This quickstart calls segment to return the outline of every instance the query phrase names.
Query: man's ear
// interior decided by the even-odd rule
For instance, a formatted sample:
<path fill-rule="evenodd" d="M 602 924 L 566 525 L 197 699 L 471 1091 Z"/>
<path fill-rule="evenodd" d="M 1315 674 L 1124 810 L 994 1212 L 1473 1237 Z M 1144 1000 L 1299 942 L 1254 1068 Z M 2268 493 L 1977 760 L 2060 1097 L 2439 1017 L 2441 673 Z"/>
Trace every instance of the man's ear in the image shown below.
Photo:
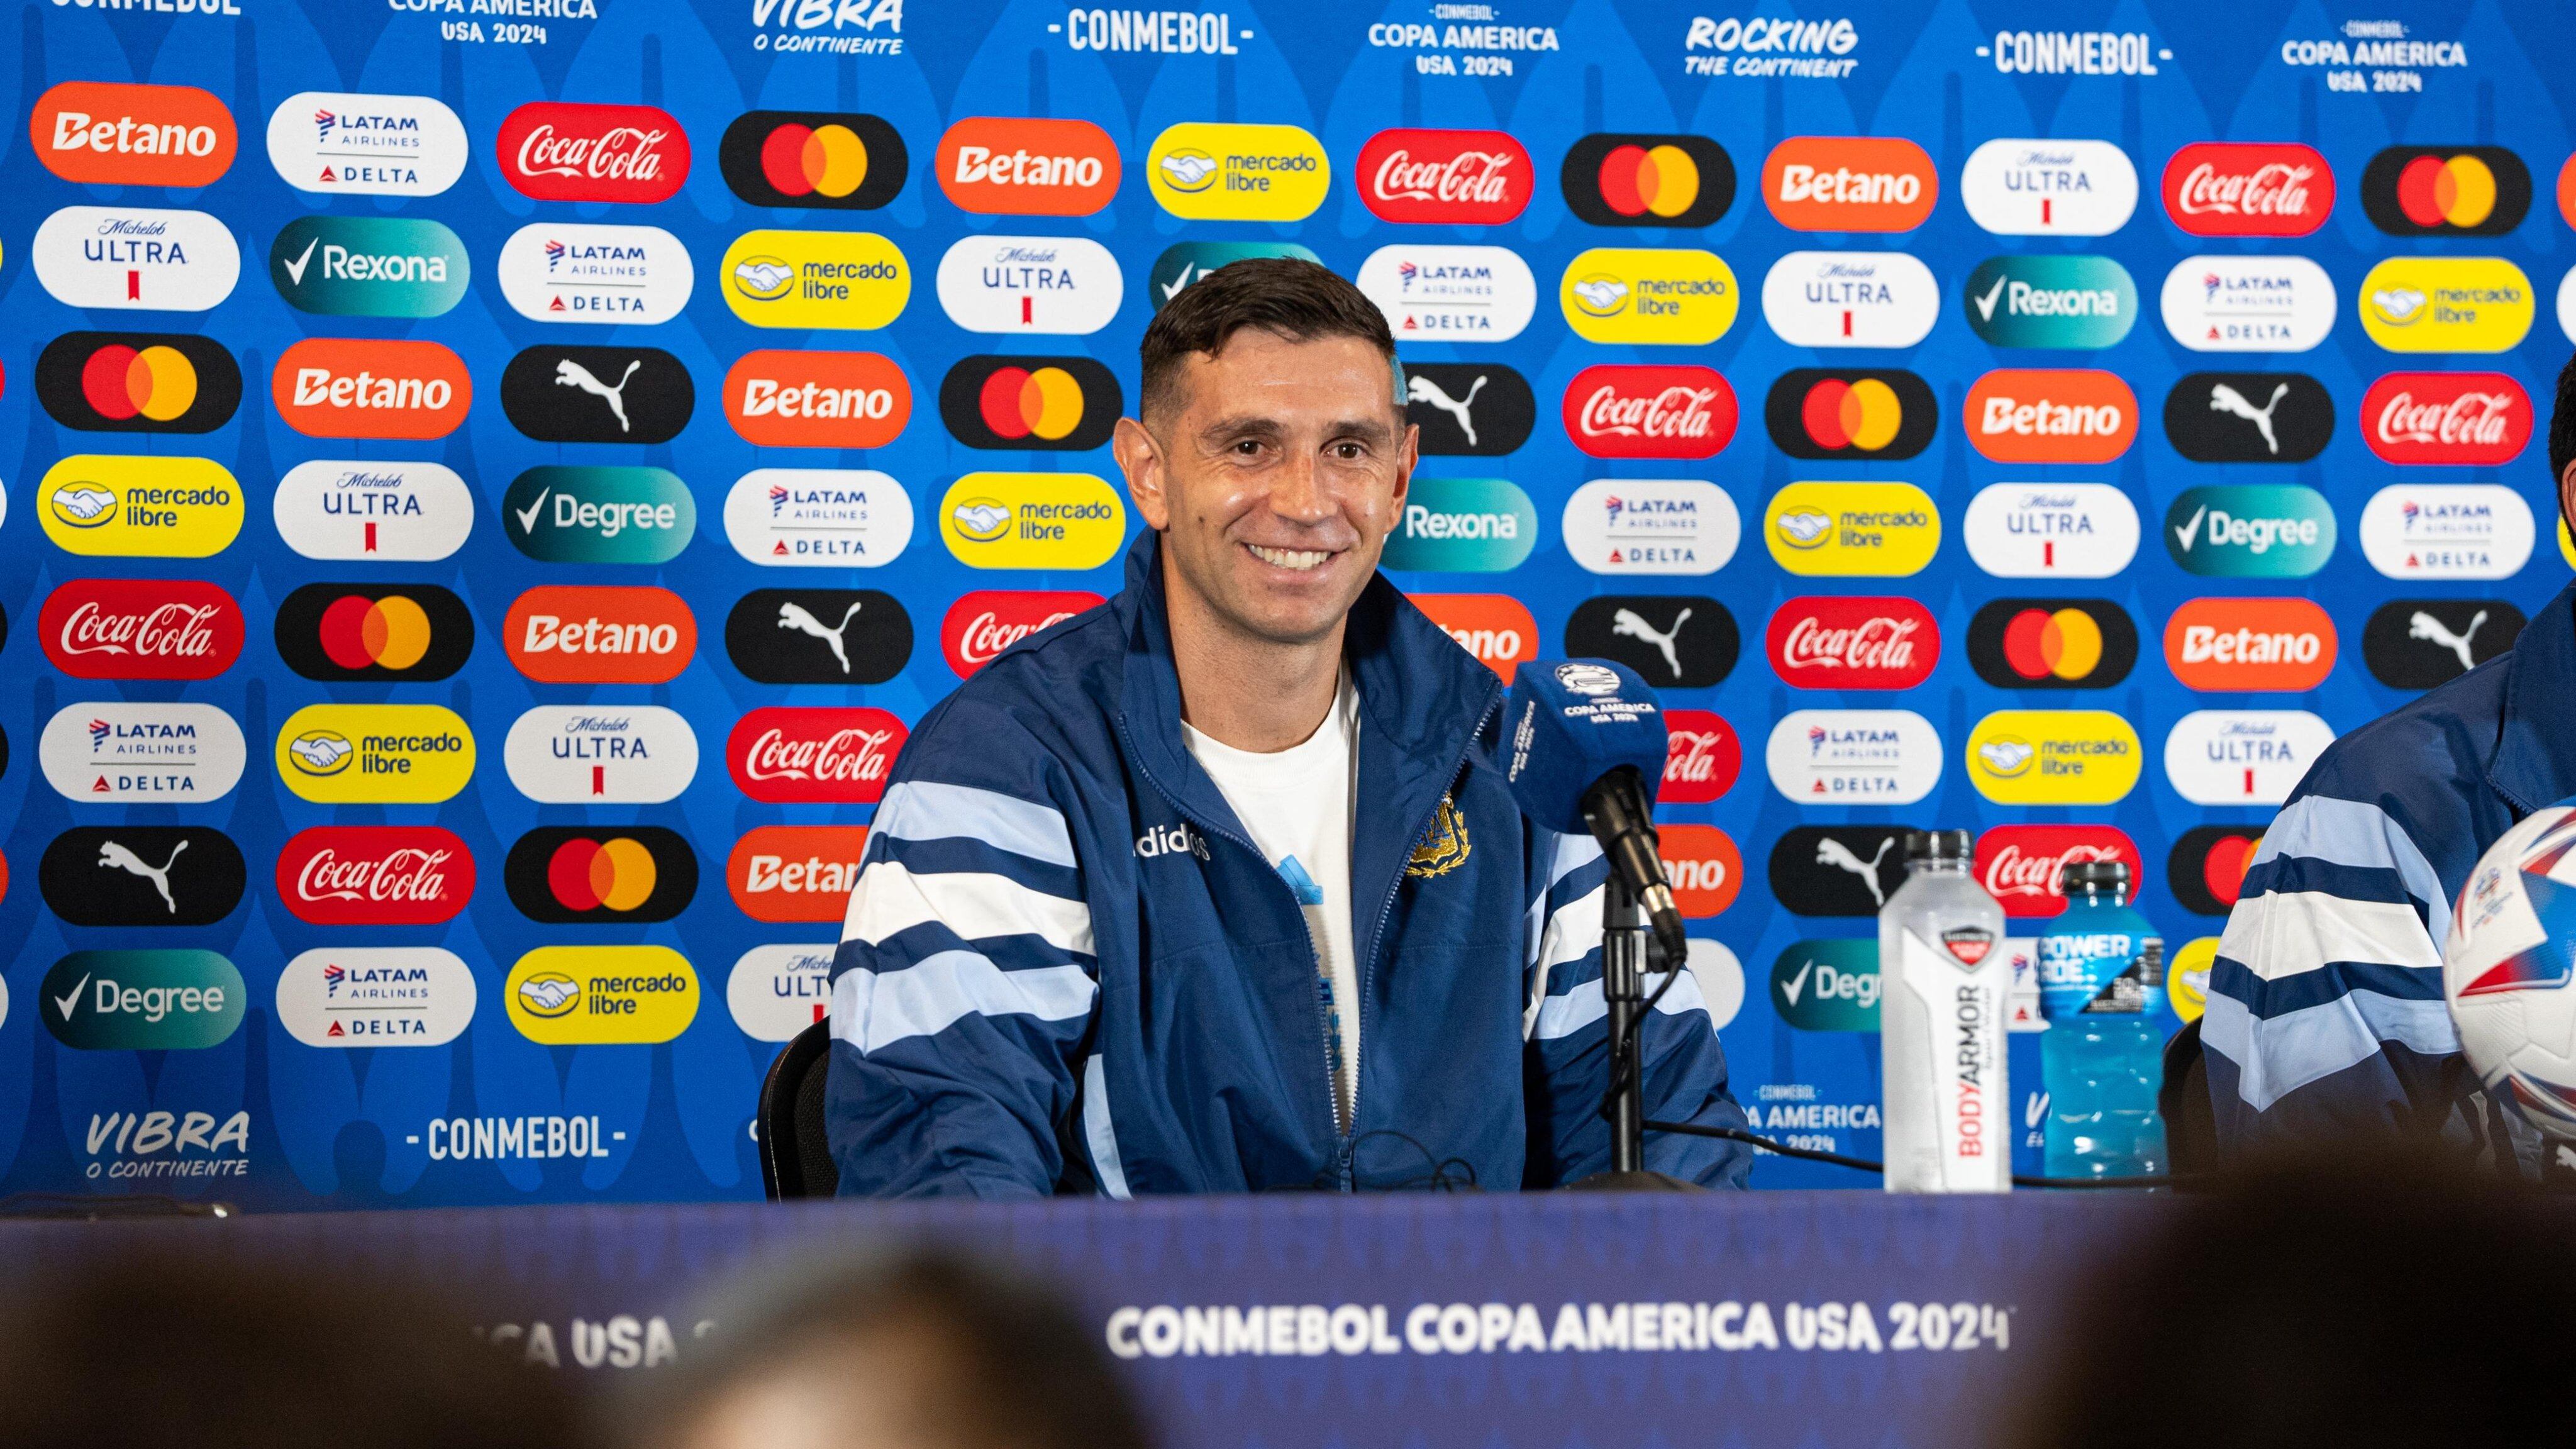
<path fill-rule="evenodd" d="M 1148 527 L 1160 533 L 1167 528 L 1170 520 L 1170 507 L 1165 491 L 1166 461 L 1159 443 L 1138 419 L 1122 416 L 1115 425 L 1112 442 L 1113 455 L 1125 478 L 1138 513 Z"/>
<path fill-rule="evenodd" d="M 1397 457 L 1392 502 L 1394 516 L 1400 519 L 1409 488 L 1410 478 L 1418 463 L 1419 426 L 1408 422 L 1405 427 Z"/>
<path fill-rule="evenodd" d="M 2558 479 L 2558 498 L 2562 520 L 2566 521 L 2571 533 L 2576 533 L 2576 458 L 2571 460 Z"/>

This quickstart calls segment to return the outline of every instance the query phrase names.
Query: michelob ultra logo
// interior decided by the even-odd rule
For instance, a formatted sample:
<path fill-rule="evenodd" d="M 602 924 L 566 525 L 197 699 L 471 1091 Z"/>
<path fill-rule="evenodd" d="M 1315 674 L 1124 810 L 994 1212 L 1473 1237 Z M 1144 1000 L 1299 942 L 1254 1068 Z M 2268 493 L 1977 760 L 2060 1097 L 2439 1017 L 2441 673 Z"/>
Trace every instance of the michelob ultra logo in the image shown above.
<path fill-rule="evenodd" d="M 890 475 L 873 470 L 757 469 L 741 477 L 727 494 L 723 522 L 729 542 L 740 557 L 765 566 L 824 567 L 877 567 L 902 555 L 915 527 L 910 495 Z"/>
<path fill-rule="evenodd" d="M 2163 173 L 2162 189 L 2168 216 L 2186 233 L 2203 236 L 2304 236 L 2323 226 L 2337 196 L 2333 172 L 2324 157 L 2312 148 L 2294 143 L 2203 143 L 2188 144 L 2174 154 Z"/>
<path fill-rule="evenodd" d="M 2125 151 L 2108 141 L 2000 137 L 1983 143 L 1971 153 L 1960 175 L 1960 196 L 1972 219 L 1989 234 L 2006 235 L 2104 236 L 2117 231 L 2128 222 L 2138 200 L 2138 176 Z"/>
<path fill-rule="evenodd" d="M 2513 262 L 2501 258 L 2404 256 L 2385 259 L 2371 269 L 2361 285 L 2360 313 L 2365 332 L 2385 350 L 2404 352 L 2496 353 L 2520 344 L 2532 325 L 2536 304 L 2530 279 Z"/>
<path fill-rule="evenodd" d="M 864 862 L 868 830 L 866 826 L 761 826 L 747 832 L 734 844 L 727 863 L 727 884 L 737 907 L 750 918 L 771 923 L 842 922 Z"/>
<path fill-rule="evenodd" d="M 660 803 L 676 797 L 692 782 L 700 760 L 697 739 L 684 716 L 662 706 L 542 706 L 524 711 L 512 725 L 505 740 L 505 767 L 515 789 L 540 804 L 607 804 Z"/>
<path fill-rule="evenodd" d="M 206 90 L 189 86 L 67 81 L 45 90 L 30 114 L 29 135 L 38 160 L 59 178 L 76 183 L 194 188 L 211 184 L 227 173 L 239 144 L 234 119 L 221 100 Z"/>
<path fill-rule="evenodd" d="M 238 282 L 241 256 L 233 236 L 221 221 L 202 211 L 120 207 L 70 206 L 51 213 L 38 228 L 28 250 L 31 263 L 46 292 L 67 306 L 89 309 L 207 311 L 227 299 Z"/>
<path fill-rule="evenodd" d="M 1791 458 L 1901 460 L 1920 454 L 1936 434 L 1938 405 L 1929 387 L 1918 375 L 1900 369 L 1791 369 L 1775 381 L 1765 401 L 1764 416 L 1773 444 Z"/>
<path fill-rule="evenodd" d="M 2514 488 L 2497 484 L 2396 485 L 2379 490 L 2364 508 L 2359 533 L 2366 558 L 2381 575 L 2401 579 L 2503 579 L 2517 574 L 2529 559 L 2536 540 L 2535 522 L 2528 504 Z"/>
<path fill-rule="evenodd" d="M 505 979 L 504 1002 L 510 1021 L 525 1038 L 543 1045 L 657 1044 L 675 1039 L 693 1022 L 699 1007 L 700 983 L 687 958 L 665 946 L 542 946 L 519 958 Z"/>
<path fill-rule="evenodd" d="M 1740 543 L 1740 517 L 1733 500 L 1713 483 L 1703 480 L 1618 479 L 1596 479 L 1574 490 L 1561 513 L 1561 534 L 1568 553 L 1589 572 L 1693 575 L 1713 573 L 1730 562 Z"/>
<path fill-rule="evenodd" d="M 464 719 L 445 707 L 425 704 L 318 704 L 299 709 L 280 726 L 274 758 L 280 778 L 301 798 L 325 804 L 437 803 L 453 797 L 470 782 L 476 763 L 475 740 Z"/>
<path fill-rule="evenodd" d="M 292 94 L 274 108 L 266 128 L 266 150 L 273 170 L 292 187 L 303 193 L 430 196 L 446 192 L 461 175 L 471 152 L 466 129 L 454 110 L 429 96 L 309 91 Z"/>
<path fill-rule="evenodd" d="M 35 385 L 38 399 L 57 422 L 81 431 L 206 433 L 230 421 L 240 402 L 241 375 L 231 354 L 214 341 L 197 335 L 82 331 L 63 334 L 46 345 L 36 362 Z"/>
<path fill-rule="evenodd" d="M 1308 247 L 1291 242 L 1235 242 L 1183 241 L 1166 248 L 1152 266 L 1148 279 L 1150 307 L 1157 312 L 1190 286 L 1232 262 L 1255 257 L 1291 257 L 1320 263 L 1321 258 Z"/>
<path fill-rule="evenodd" d="M 462 241 L 444 224 L 423 219 L 310 215 L 293 219 L 279 231 L 269 251 L 269 274 L 280 296 L 300 311 L 333 316 L 430 317 L 446 314 L 462 298 L 471 279 L 471 263 Z"/>
<path fill-rule="evenodd" d="M 1880 981 L 1877 941 L 1865 939 L 1822 939 L 1796 941 L 1775 958 L 1768 985 L 1773 1011 L 1793 1029 L 1811 1032 L 1877 1032 L 1880 1028 Z"/>
<path fill-rule="evenodd" d="M 1185 121 L 1164 130 L 1150 146 L 1145 167 L 1149 189 L 1166 211 L 1185 220 L 1300 221 L 1319 208 L 1329 189 L 1331 166 L 1323 147 L 1312 135 L 1297 126 Z"/>
<path fill-rule="evenodd" d="M 827 943 L 808 945 L 773 944 L 753 947 L 738 958 L 727 979 L 727 1005 L 736 1027 L 755 1040 L 784 1043 L 815 1022 L 827 1019 L 831 972 L 838 946 Z"/>
<path fill-rule="evenodd" d="M 942 309 L 956 326 L 975 332 L 1080 335 L 1095 332 L 1110 323 L 1123 299 L 1124 280 L 1113 255 L 1103 245 L 1089 239 L 1030 236 L 970 236 L 955 243 L 944 253 L 935 278 Z"/>
<path fill-rule="evenodd" d="M 1091 474 L 982 472 L 963 475 L 944 493 L 937 515 L 941 536 L 953 555 L 974 568 L 1086 571 L 1107 562 L 1124 542 L 1126 517 L 1119 495 L 1102 480 Z"/>
<path fill-rule="evenodd" d="M 471 405 L 474 390 L 463 360 L 443 344 L 416 340 L 307 338 L 288 346 L 279 356 L 272 376 L 272 398 L 281 420 L 307 437 L 430 441 L 448 436 L 462 423 Z"/>
<path fill-rule="evenodd" d="M 452 556 L 470 534 L 477 504 L 456 472 L 435 463 L 315 460 L 296 465 L 278 482 L 272 501 L 272 518 L 280 536 L 299 556 L 321 560 L 433 561 Z"/>
<path fill-rule="evenodd" d="M 680 833 L 662 826 L 637 825 L 612 828 L 541 826 L 522 836 L 510 849 L 504 865 L 504 884 L 514 906 L 528 919 L 546 924 L 649 923 L 672 919 L 694 899 L 700 870 L 694 853 Z"/>
<path fill-rule="evenodd" d="M 465 663 L 473 647 L 473 621 L 464 603 L 451 591 L 432 584 L 349 584 L 315 583 L 299 587 L 278 604 L 272 633 L 280 655 L 300 676 L 334 682 L 425 682 L 449 678 Z"/>
<path fill-rule="evenodd" d="M 72 579 L 52 590 L 41 607 L 36 628 L 47 661 L 66 674 L 82 678 L 147 679 L 206 679 L 222 674 L 238 657 L 245 641 L 245 619 L 239 604 L 219 585 L 195 580 Z"/>
<path fill-rule="evenodd" d="M 532 587 L 511 604 L 500 633 L 512 664 L 526 677 L 542 683 L 665 683 L 678 676 L 694 656 L 698 635 L 693 612 L 679 595 L 658 587 L 552 586 Z"/>
<path fill-rule="evenodd" d="M 1456 642 L 1509 684 L 1520 661 L 1537 657 L 1540 637 L 1535 619 L 1526 606 L 1510 596 L 1490 594 L 1413 594 L 1406 597 Z"/>
<path fill-rule="evenodd" d="M 2123 681 L 2135 664 L 2139 643 L 2134 624 L 2120 607 L 2109 600 L 2076 598 L 2006 598 L 1987 602 L 1971 617 L 1966 653 L 1975 672 L 1989 684 L 2006 689 L 2108 688 Z"/>
<path fill-rule="evenodd" d="M 1712 252 L 1696 249 L 1594 248 L 1578 254 L 1568 266 L 1560 282 L 1560 307 L 1575 333 L 1594 342 L 1699 346 L 1714 342 L 1731 328 L 1741 301 L 1734 275 L 1726 263 Z"/>
<path fill-rule="evenodd" d="M 221 799 L 235 787 L 247 763 L 246 741 L 231 716 L 213 705 L 194 703 L 139 703 L 94 700 L 69 703 L 52 716 L 39 737 L 39 764 L 49 784 L 68 800 L 97 804 L 199 804 Z"/>
<path fill-rule="evenodd" d="M 1985 373 L 1970 387 L 1962 417 L 1970 443 L 1992 461 L 2019 463 L 2105 463 L 2119 458 L 2134 440 L 2139 422 L 2136 396 L 2117 374 L 2095 370 L 2002 370 Z"/>
<path fill-rule="evenodd" d="M 531 558 L 549 562 L 649 564 L 665 563 L 683 551 L 695 531 L 695 502 L 685 483 L 666 469 L 647 467 L 546 466 L 529 469 L 512 482 L 502 501 L 504 531 L 514 546 Z"/>
<path fill-rule="evenodd" d="M 901 190 L 908 176 L 909 153 L 896 127 L 879 116 L 860 113 L 754 110 L 730 122 L 719 144 L 719 166 L 728 185 L 744 202 L 765 207 L 870 210 L 889 204 Z"/>
<path fill-rule="evenodd" d="M 878 353 L 762 349 L 745 354 L 728 371 L 723 392 L 726 417 L 739 435 L 756 446 L 867 449 L 890 444 L 906 427 L 913 402 L 908 378 L 896 363 Z"/>
<path fill-rule="evenodd" d="M 478 998 L 472 970 L 454 952 L 428 947 L 377 948 L 333 947 L 302 952 L 288 962 L 277 981 L 275 1003 L 278 1023 L 300 1042 L 313 1047 L 423 1047 L 443 1045 L 461 1035 L 473 1017 Z"/>
<path fill-rule="evenodd" d="M 54 464 L 38 485 L 38 519 L 46 535 L 67 552 L 95 556 L 202 558 L 222 552 L 238 537 L 245 514 L 239 485 L 227 470 L 209 459 L 177 457 L 132 457 L 74 454 Z"/>
<path fill-rule="evenodd" d="M 1108 442 L 1125 402 L 1115 375 L 1104 365 L 1088 357 L 979 355 L 964 358 L 949 371 L 940 388 L 940 413 L 952 437 L 969 447 L 981 449 L 1084 451 Z"/>
<path fill-rule="evenodd" d="M 2199 710 L 2185 715 L 2167 736 L 2163 762 L 2170 785 L 2183 799 L 2198 805 L 2279 805 L 2334 738 L 2334 731 L 2321 717 L 2305 711 L 2257 711 Z"/>
<path fill-rule="evenodd" d="M 2185 490 L 2168 509 L 2164 523 L 2168 553 L 2188 572 L 2207 577 L 2308 577 L 2324 567 L 2335 549 L 2338 526 L 2324 496 L 2304 485 L 2199 486 Z"/>
<path fill-rule="evenodd" d="M 2534 190 L 2529 170 L 2514 152 L 2499 146 L 2393 146 L 2378 152 L 2365 167 L 2361 183 L 2364 212 L 2377 229 L 2398 236 L 2495 236 L 2513 231 L 2527 215 Z"/>
<path fill-rule="evenodd" d="M 2126 336 L 2136 320 L 2138 297 L 2130 274 L 2115 259 L 2088 255 L 2011 255 L 1990 258 L 1972 270 L 1963 294 L 1967 320 L 1980 338 L 1995 346 L 2058 349 L 2098 349 L 2113 346 Z"/>
<path fill-rule="evenodd" d="M 2201 598 L 2183 603 L 2169 618 L 2163 639 L 2167 664 L 2184 687 L 2203 692 L 2264 691 L 2299 692 L 2317 688 L 2331 672 L 2337 653 L 2337 635 L 2331 618 L 2320 606 L 2303 598 Z"/>
<path fill-rule="evenodd" d="M 1940 288 L 1925 263 L 1903 252 L 1851 252 L 1793 251 L 1782 256 L 1765 274 L 1761 300 L 1766 322 L 1781 339 L 1796 347 L 1911 348 L 1927 335 L 1940 313 Z"/>
<path fill-rule="evenodd" d="M 1776 789 L 1787 799 L 1801 805 L 1909 804 L 1928 796 L 1939 781 L 1944 762 L 1938 734 L 1923 716 L 1907 710 L 1794 710 L 1775 723 L 1766 741 L 1766 769 Z"/>
<path fill-rule="evenodd" d="M 1786 571 L 1803 576 L 1909 576 L 1928 566 L 1937 551 L 1942 531 L 1939 510 L 1927 493 L 1912 484 L 1864 482 L 1794 482 L 1774 494 L 1765 511 L 1763 533 L 1772 556 Z"/>
<path fill-rule="evenodd" d="M 1526 493 L 1508 480 L 1480 478 L 1416 478 L 1411 481 L 1400 523 L 1387 540 L 1382 563 L 1388 569 L 1442 572 L 1501 572 L 1518 566 L 1534 548 L 1538 531 L 1536 509 Z"/>
<path fill-rule="evenodd" d="M 2136 785 L 2143 765 L 2143 748 L 2133 727 L 2117 713 L 2089 710 L 2001 710 L 1985 716 L 1972 730 L 1965 750 L 1969 777 L 1981 794 L 1997 803 L 2017 805 L 2104 805 L 2125 798 Z"/>
<path fill-rule="evenodd" d="M 1914 229 L 1927 220 L 1940 193 L 1936 170 L 1930 156 L 1913 141 L 1890 137 L 1797 136 L 1782 141 L 1765 160 L 1762 176 L 1763 198 L 1775 219 L 1788 228 L 1804 231 L 1859 232 L 1898 232 Z"/>
<path fill-rule="evenodd" d="M 1103 129 L 1088 121 L 1031 117 L 967 117 L 945 131 L 935 152 L 934 174 L 947 199 L 964 211 L 986 214 L 1087 216 L 1108 206 L 1122 179 L 1117 145 Z"/>
<path fill-rule="evenodd" d="M 203 1049 L 227 1041 L 243 1022 L 248 996 L 241 972 L 224 956 L 207 949 L 76 951 L 54 963 L 40 985 L 40 1016 L 55 1039 L 74 1050 L 113 1051 Z"/>
<path fill-rule="evenodd" d="M 1560 189 L 1570 210 L 1587 225 L 1608 226 L 1700 228 L 1716 222 L 1732 205 L 1738 180 L 1731 157 L 1716 141 L 1701 135 L 1649 133 L 1592 133 L 1573 143 L 1560 167 Z"/>
<path fill-rule="evenodd" d="M 1520 142 L 1504 132 L 1486 130 L 1392 129 L 1378 132 L 1363 145 L 1356 162 L 1354 182 L 1367 209 L 1381 219 L 1398 223 L 1492 225 L 1507 223 L 1520 215 L 1532 196 L 1535 178 L 1531 159 Z"/>
<path fill-rule="evenodd" d="M 2303 352 L 2315 348 L 2329 333 L 2338 313 L 2333 283 L 2320 265 L 2308 258 L 2200 255 L 2184 258 L 2168 272 L 2160 293 L 2160 314 L 2170 336 L 2184 347 L 2203 352 Z"/>
<path fill-rule="evenodd" d="M 1384 314 L 1398 341 L 1498 342 L 1517 336 L 1532 318 L 1536 303 L 1535 279 L 1523 258 L 1507 248 L 1495 246 L 1422 246 L 1398 244 L 1379 248 L 1363 262 L 1355 283 Z"/>
<path fill-rule="evenodd" d="M 520 228 L 503 245 L 495 269 L 504 297 L 516 312 L 533 320 L 565 323 L 654 325 L 678 316 L 694 291 L 694 264 L 685 246 L 671 232 L 651 226 L 540 223 Z"/>
<path fill-rule="evenodd" d="M 871 330 L 885 327 L 901 315 L 910 297 L 911 275 L 903 252 L 886 237 L 866 232 L 754 230 L 735 239 L 720 264 L 721 287 L 729 307 L 746 322 L 764 328 Z"/>

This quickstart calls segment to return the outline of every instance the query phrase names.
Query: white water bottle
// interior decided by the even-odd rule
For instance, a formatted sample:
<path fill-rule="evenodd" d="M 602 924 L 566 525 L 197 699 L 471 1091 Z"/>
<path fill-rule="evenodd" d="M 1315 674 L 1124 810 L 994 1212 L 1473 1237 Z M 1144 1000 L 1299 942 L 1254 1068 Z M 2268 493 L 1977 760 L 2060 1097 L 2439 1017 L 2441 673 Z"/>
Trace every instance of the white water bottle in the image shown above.
<path fill-rule="evenodd" d="M 1911 831 L 1906 836 L 1907 879 L 1879 912 L 1885 1186 L 1889 1192 L 2001 1192 L 2010 1190 L 2012 1134 L 2006 1074 L 2010 981 L 2002 908 L 1970 875 L 1971 836 L 1955 831 Z"/>

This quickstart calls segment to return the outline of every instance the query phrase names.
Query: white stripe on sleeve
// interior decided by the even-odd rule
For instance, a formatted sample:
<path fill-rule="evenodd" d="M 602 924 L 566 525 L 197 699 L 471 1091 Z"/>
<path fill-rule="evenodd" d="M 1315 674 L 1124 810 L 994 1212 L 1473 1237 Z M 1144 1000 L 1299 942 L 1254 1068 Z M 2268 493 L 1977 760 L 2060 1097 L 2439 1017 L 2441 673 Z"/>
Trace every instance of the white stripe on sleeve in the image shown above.
<path fill-rule="evenodd" d="M 2230 916 L 2218 951 L 2262 979 L 2273 981 L 2315 971 L 2335 961 L 2433 969 L 2441 965 L 2440 952 L 2413 906 L 2388 902 L 2355 901 L 2321 892 L 2271 892 L 2239 903 Z"/>
<path fill-rule="evenodd" d="M 978 952 L 950 951 L 935 954 L 905 969 L 881 974 L 866 970 L 847 970 L 834 985 L 831 1015 L 834 1036 L 868 1053 L 909 1037 L 934 1035 L 970 1013 L 989 1017 L 1028 1015 L 1047 1022 L 1082 1018 L 1090 1009 L 1098 988 L 1083 969 L 1073 965 L 1004 972 Z"/>
<path fill-rule="evenodd" d="M 1065 952 L 1087 956 L 1095 953 L 1090 907 L 1084 902 L 1043 893 L 1002 875 L 986 873 L 913 873 L 898 861 L 880 860 L 868 865 L 854 890 L 843 931 L 843 940 L 874 945 L 914 926 L 935 921 L 968 941 L 1013 935 L 1036 935 Z"/>

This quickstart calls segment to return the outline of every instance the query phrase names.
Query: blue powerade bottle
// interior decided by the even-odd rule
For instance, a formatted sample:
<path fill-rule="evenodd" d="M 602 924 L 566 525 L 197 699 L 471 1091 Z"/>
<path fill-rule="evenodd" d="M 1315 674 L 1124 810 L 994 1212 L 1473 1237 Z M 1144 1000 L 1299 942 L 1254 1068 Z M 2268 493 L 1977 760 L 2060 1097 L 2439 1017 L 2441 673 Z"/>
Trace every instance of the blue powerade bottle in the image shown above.
<path fill-rule="evenodd" d="M 2158 1175 L 2166 1169 L 2165 1131 L 2157 1110 L 2163 1036 L 2157 1022 L 2165 999 L 2163 943 L 2142 914 L 2128 904 L 2129 872 L 2124 862 L 2071 862 L 2062 870 L 2061 887 L 2069 906 L 2038 937 L 2038 962 L 2042 1011 L 2050 1026 L 2041 1041 L 2044 1081 L 2050 1103 L 2045 1136 L 2045 1172 L 2054 1178 Z"/>

